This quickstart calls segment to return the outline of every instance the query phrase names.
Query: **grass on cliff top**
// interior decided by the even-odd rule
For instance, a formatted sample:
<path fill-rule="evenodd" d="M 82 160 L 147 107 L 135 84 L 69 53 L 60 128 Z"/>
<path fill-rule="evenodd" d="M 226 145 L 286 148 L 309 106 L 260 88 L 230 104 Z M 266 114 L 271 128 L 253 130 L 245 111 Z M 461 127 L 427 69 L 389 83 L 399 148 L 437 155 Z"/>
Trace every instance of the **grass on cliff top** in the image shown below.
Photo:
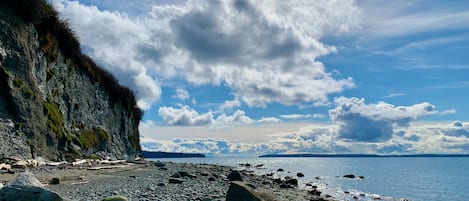
<path fill-rule="evenodd" d="M 33 24 L 38 32 L 41 48 L 49 62 L 54 62 L 58 57 L 57 48 L 67 58 L 73 60 L 78 66 L 81 69 L 87 73 L 92 81 L 99 83 L 109 92 L 112 101 L 116 103 L 121 103 L 124 107 L 128 109 L 129 116 L 136 122 L 140 121 L 143 115 L 143 111 L 136 106 L 136 101 L 134 93 L 129 89 L 120 85 L 116 79 L 108 72 L 99 67 L 92 59 L 82 53 L 79 42 L 74 31 L 70 27 L 68 23 L 60 18 L 58 12 L 45 0 L 0 0 L 0 6 L 6 7 L 11 9 L 27 23 Z"/>

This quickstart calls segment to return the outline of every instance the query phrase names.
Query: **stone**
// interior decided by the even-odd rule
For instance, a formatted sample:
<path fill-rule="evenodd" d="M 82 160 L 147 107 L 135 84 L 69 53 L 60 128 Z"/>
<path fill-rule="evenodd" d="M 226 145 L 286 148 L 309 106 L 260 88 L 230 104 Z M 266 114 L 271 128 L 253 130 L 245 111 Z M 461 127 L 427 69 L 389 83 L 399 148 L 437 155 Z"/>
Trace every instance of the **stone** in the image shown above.
<path fill-rule="evenodd" d="M 312 189 L 314 190 L 308 191 L 311 195 L 319 196 L 323 193 L 322 192 L 316 189 Z"/>
<path fill-rule="evenodd" d="M 25 185 L 8 185 L 0 189 L 0 200 L 23 201 L 35 200 L 36 201 L 62 201 L 64 200 L 61 196 L 56 193 L 37 186 Z"/>
<path fill-rule="evenodd" d="M 362 179 L 366 179 L 365 178 L 364 176 L 358 176 L 358 178 Z"/>
<path fill-rule="evenodd" d="M 283 183 L 283 180 L 280 178 L 276 178 L 272 180 L 274 181 L 272 182 L 279 184 Z"/>
<path fill-rule="evenodd" d="M 165 187 L 167 185 L 164 183 L 158 183 L 157 186 L 161 187 Z"/>
<path fill-rule="evenodd" d="M 176 178 L 169 178 L 169 183 L 172 184 L 182 184 L 183 182 L 183 180 Z"/>
<path fill-rule="evenodd" d="M 126 197 L 117 195 L 118 196 L 112 196 L 104 198 L 102 201 L 128 201 L 128 199 Z"/>
<path fill-rule="evenodd" d="M 61 184 L 60 183 L 60 179 L 58 178 L 52 178 L 50 182 L 49 183 L 53 185 Z"/>
<path fill-rule="evenodd" d="M 298 172 L 297 175 L 297 177 L 304 177 L 304 174 L 300 172 Z"/>
<path fill-rule="evenodd" d="M 176 173 L 170 176 L 172 178 L 181 178 L 181 175 L 178 173 Z"/>
<path fill-rule="evenodd" d="M 278 170 L 277 168 L 277 172 L 283 172 L 285 170 L 281 168 L 279 168 Z"/>
<path fill-rule="evenodd" d="M 298 185 L 298 180 L 293 178 L 294 179 L 289 179 L 284 182 L 287 184 L 288 184 L 296 186 Z"/>
<path fill-rule="evenodd" d="M 15 179 L 7 183 L 6 186 L 32 186 L 41 187 L 43 186 L 40 181 L 35 178 L 32 172 L 24 172 L 20 174 L 15 178 Z"/>
<path fill-rule="evenodd" d="M 240 172 L 236 170 L 234 170 L 230 172 L 228 176 L 227 176 L 229 181 L 243 181 L 242 176 Z"/>
<path fill-rule="evenodd" d="M 275 200 L 268 193 L 262 191 L 258 191 L 250 187 L 239 181 L 235 181 L 231 182 L 226 195 L 226 201 L 271 201 Z"/>
<path fill-rule="evenodd" d="M 294 186 L 290 184 L 288 184 L 282 183 L 282 185 L 281 183 L 279 187 L 282 188 L 289 189 L 290 188 L 294 188 Z"/>
<path fill-rule="evenodd" d="M 351 179 L 355 178 L 355 175 L 353 174 L 349 174 L 342 176 L 345 178 L 351 178 Z"/>
<path fill-rule="evenodd" d="M 182 171 L 178 171 L 178 173 L 181 177 L 196 178 L 197 176 L 193 174 L 187 173 L 189 172 Z"/>
<path fill-rule="evenodd" d="M 165 163 L 158 161 L 157 161 L 153 163 L 154 165 L 155 166 L 160 168 L 165 167 Z"/>
<path fill-rule="evenodd" d="M 208 181 L 214 181 L 217 180 L 213 177 L 210 177 L 209 176 Z"/>

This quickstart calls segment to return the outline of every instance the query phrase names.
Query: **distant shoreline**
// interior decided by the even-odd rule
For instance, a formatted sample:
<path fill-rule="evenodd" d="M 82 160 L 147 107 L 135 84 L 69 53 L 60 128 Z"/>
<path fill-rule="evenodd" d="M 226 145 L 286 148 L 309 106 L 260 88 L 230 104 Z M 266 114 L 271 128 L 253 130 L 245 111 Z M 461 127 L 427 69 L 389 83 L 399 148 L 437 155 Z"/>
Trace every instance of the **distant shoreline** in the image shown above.
<path fill-rule="evenodd" d="M 205 154 L 195 153 L 184 153 L 166 152 L 158 152 L 146 151 L 142 151 L 143 157 L 146 158 L 204 158 L 206 157 Z"/>
<path fill-rule="evenodd" d="M 268 155 L 264 155 L 258 156 L 262 158 L 265 157 L 265 158 L 272 157 L 305 157 L 326 158 L 356 158 L 360 157 L 373 158 L 385 158 L 398 157 L 402 158 L 409 157 L 469 157 L 469 154 L 419 154 L 397 155 L 388 155 L 368 154 L 266 154 Z"/>

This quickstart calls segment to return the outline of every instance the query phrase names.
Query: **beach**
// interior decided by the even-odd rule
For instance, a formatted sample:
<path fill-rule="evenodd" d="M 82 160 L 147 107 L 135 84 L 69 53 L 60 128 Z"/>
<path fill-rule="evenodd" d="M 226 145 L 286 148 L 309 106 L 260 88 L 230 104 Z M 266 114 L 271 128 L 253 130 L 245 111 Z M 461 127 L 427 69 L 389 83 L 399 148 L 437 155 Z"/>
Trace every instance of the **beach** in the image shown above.
<path fill-rule="evenodd" d="M 133 162 L 118 161 L 114 163 L 99 164 L 85 163 L 75 166 L 71 163 L 63 164 L 56 166 L 49 166 L 45 165 L 33 168 L 15 169 L 13 174 L 5 172 L 0 175 L 0 182 L 5 183 L 13 180 L 24 171 L 30 171 L 42 183 L 44 188 L 56 193 L 66 200 L 102 200 L 107 197 L 114 196 L 122 196 L 130 200 L 228 200 L 227 195 L 231 185 L 238 185 L 245 189 L 241 190 L 250 191 L 262 200 L 332 200 L 332 198 L 325 198 L 326 195 L 318 196 L 318 191 L 311 189 L 299 189 L 294 183 L 295 178 L 284 178 L 275 180 L 272 176 L 257 175 L 245 170 L 237 171 L 235 167 L 205 164 L 142 161 Z M 236 180 L 240 179 L 234 173 L 240 173 L 241 182 Z M 240 197 L 234 200 L 251 200 Z M 237 191 L 234 195 L 242 196 Z"/>

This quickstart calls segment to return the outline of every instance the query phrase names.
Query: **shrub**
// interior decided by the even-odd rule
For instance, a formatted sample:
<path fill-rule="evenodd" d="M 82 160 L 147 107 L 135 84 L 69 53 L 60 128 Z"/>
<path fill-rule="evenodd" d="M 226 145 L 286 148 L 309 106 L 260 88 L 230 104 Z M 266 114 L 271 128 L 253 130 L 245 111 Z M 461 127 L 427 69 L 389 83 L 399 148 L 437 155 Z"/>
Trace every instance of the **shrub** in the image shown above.
<path fill-rule="evenodd" d="M 61 112 L 56 104 L 52 102 L 50 98 L 48 98 L 46 102 L 44 104 L 44 111 L 46 114 L 48 118 L 47 124 L 48 128 L 52 130 L 56 135 L 58 138 L 62 137 L 62 136 L 63 117 Z"/>
<path fill-rule="evenodd" d="M 107 141 L 109 140 L 109 136 L 107 132 L 104 130 L 100 128 L 94 128 L 90 130 L 81 130 L 79 134 L 78 135 L 78 143 L 82 146 L 80 147 L 88 149 L 90 148 L 98 146 L 99 143 L 103 141 Z"/>

